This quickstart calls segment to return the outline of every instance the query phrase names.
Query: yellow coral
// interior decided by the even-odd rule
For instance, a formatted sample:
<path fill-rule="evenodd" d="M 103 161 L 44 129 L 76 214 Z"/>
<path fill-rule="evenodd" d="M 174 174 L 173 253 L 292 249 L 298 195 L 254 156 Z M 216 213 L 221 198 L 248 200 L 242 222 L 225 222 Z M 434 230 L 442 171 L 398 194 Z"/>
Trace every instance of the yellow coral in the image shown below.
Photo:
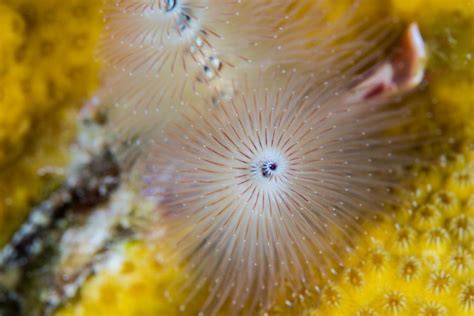
<path fill-rule="evenodd" d="M 416 17 L 422 16 L 426 17 L 431 16 L 440 12 L 460 12 L 468 16 L 474 16 L 474 6 L 472 2 L 464 0 L 453 0 L 449 1 L 441 0 L 414 0 L 410 1 L 398 0 L 392 0 L 392 5 L 399 15 L 404 16 Z"/>
<path fill-rule="evenodd" d="M 142 316 L 151 315 L 175 315 L 182 314 L 180 306 L 184 299 L 183 295 L 178 291 L 169 288 L 171 283 L 178 280 L 182 275 L 173 262 L 159 256 L 160 250 L 151 251 L 143 244 L 139 242 L 130 242 L 119 247 L 105 265 L 101 273 L 94 277 L 82 287 L 79 300 L 70 304 L 56 314 L 60 316 L 99 315 L 138 315 Z"/>
<path fill-rule="evenodd" d="M 13 156 L 11 145 L 24 136 L 30 125 L 27 114 L 25 116 L 25 96 L 22 90 L 22 79 L 26 72 L 23 65 L 15 63 L 16 53 L 21 47 L 23 40 L 23 36 L 24 22 L 18 14 L 5 5 L 0 4 L 0 25 L 3 37 L 0 43 L 0 125 L 0 162 L 5 161 L 8 156 Z M 10 132 L 15 129 L 14 133 Z"/>
<path fill-rule="evenodd" d="M 98 65 L 93 61 L 94 47 L 101 28 L 100 13 L 100 2 L 92 0 L 73 0 L 69 1 L 51 0 L 38 1 L 28 0 L 0 0 L 0 196 L 0 246 L 4 243 L 24 217 L 32 204 L 46 194 L 61 176 L 60 166 L 64 166 L 67 159 L 67 145 L 73 138 L 74 121 L 72 116 L 74 111 L 97 86 L 97 73 Z"/>
<path fill-rule="evenodd" d="M 348 266 L 345 273 L 338 277 L 336 283 L 330 285 L 333 292 L 332 296 L 337 298 L 340 303 L 336 306 L 322 296 L 321 305 L 310 312 L 314 315 L 470 315 L 474 312 L 473 295 L 474 268 L 473 264 L 474 216 L 468 212 L 470 198 L 474 195 L 474 183 L 454 187 L 450 185 L 450 177 L 459 173 L 469 176 L 474 176 L 474 171 L 470 165 L 470 154 L 465 154 L 466 164 L 448 172 L 442 167 L 433 168 L 430 173 L 441 179 L 445 179 L 442 183 L 441 188 L 432 193 L 432 198 L 428 198 L 421 207 L 414 208 L 408 218 L 398 212 L 400 216 L 388 217 L 377 224 L 383 227 L 369 227 L 367 235 L 358 244 L 363 245 Z M 456 197 L 456 211 L 439 204 L 441 196 L 452 197 L 447 202 Z M 347 275 L 355 276 L 355 282 L 348 282 Z M 403 240 L 401 248 L 396 240 Z M 385 234 L 377 234 L 382 229 Z"/>

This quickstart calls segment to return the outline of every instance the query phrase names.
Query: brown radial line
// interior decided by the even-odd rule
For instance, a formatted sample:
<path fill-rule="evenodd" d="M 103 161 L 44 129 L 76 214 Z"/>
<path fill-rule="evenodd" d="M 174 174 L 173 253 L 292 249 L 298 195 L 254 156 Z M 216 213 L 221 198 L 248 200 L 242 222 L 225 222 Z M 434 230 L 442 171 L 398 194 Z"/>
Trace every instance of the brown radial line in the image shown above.
<path fill-rule="evenodd" d="M 127 54 L 123 56 L 117 60 L 114 61 L 115 58 L 118 58 L 113 55 L 117 56 L 120 54 L 117 52 L 114 53 L 116 54 L 110 53 L 107 54 L 111 54 L 112 63 L 116 63 L 117 64 L 122 63 L 124 59 L 129 59 L 127 58 L 133 57 L 134 53 L 135 52 L 130 52 Z M 105 58 L 107 58 L 106 56 Z"/>
<path fill-rule="evenodd" d="M 232 153 L 232 151 L 225 145 L 213 134 L 212 137 L 213 140 L 224 148 L 230 153 Z M 226 134 L 227 133 L 223 130 L 222 129 L 222 134 Z M 228 158 L 226 157 L 225 157 L 226 159 Z"/>
<path fill-rule="evenodd" d="M 227 165 L 220 163 L 219 163 L 215 161 L 210 160 L 205 158 L 201 158 L 201 160 L 209 163 L 215 165 L 222 167 L 227 167 Z"/>
<path fill-rule="evenodd" d="M 251 188 L 255 186 L 252 182 L 251 183 L 250 180 L 251 179 L 246 179 L 246 180 L 242 182 L 237 184 L 238 186 L 246 184 L 246 183 L 250 182 L 246 188 L 245 187 L 245 191 L 244 189 L 240 194 L 241 197 L 248 192 Z"/>
<path fill-rule="evenodd" d="M 250 124 L 252 133 L 256 132 L 255 131 L 255 127 L 253 125 L 253 120 L 250 114 L 250 113 L 247 102 L 245 98 L 243 98 L 244 102 L 244 104 L 245 114 L 246 114 Z M 245 131 L 245 136 L 246 136 L 248 141 L 252 144 L 254 149 L 255 149 L 255 152 L 258 152 L 258 149 L 253 140 L 247 132 L 246 128 Z"/>
<path fill-rule="evenodd" d="M 254 202 L 253 209 L 256 210 L 257 210 L 257 205 L 259 201 L 260 195 L 260 191 L 256 185 L 255 187 L 256 191 L 257 191 L 255 199 L 255 204 Z"/>
<path fill-rule="evenodd" d="M 154 70 L 152 74 L 159 74 L 162 70 L 166 63 L 170 57 L 170 53 L 168 52 L 160 52 L 159 54 L 155 54 L 156 59 L 155 60 L 150 67 L 145 73 L 151 72 L 151 69 L 156 66 L 159 62 L 160 63 L 162 64 L 157 68 L 159 69 Z M 174 60 L 173 63 L 175 62 Z"/>

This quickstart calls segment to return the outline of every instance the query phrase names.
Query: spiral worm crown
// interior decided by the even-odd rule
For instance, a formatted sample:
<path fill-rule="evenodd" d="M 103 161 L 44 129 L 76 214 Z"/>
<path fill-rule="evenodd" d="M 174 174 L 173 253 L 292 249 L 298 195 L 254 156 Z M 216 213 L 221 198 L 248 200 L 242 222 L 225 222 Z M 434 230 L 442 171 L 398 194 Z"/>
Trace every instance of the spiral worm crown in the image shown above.
<path fill-rule="evenodd" d="M 276 84 L 257 84 L 247 88 L 229 104 L 216 108 L 194 106 L 180 122 L 172 126 L 167 137 L 156 143 L 156 150 L 146 163 L 145 183 L 147 192 L 161 200 L 160 225 L 166 225 L 170 235 L 177 243 L 178 255 L 189 265 L 193 287 L 198 288 L 208 285 L 210 292 L 206 308 L 218 308 L 226 302 L 244 308 L 255 306 L 267 307 L 277 288 L 288 282 L 295 289 L 300 288 L 315 272 L 326 273 L 330 262 L 339 260 L 337 249 L 349 249 L 359 218 L 381 209 L 381 204 L 387 197 L 386 190 L 394 184 L 400 161 L 392 151 L 394 140 L 380 136 L 385 129 L 398 124 L 400 112 L 387 109 L 383 104 L 351 101 L 350 94 L 342 83 L 308 92 L 305 84 L 291 77 Z"/>

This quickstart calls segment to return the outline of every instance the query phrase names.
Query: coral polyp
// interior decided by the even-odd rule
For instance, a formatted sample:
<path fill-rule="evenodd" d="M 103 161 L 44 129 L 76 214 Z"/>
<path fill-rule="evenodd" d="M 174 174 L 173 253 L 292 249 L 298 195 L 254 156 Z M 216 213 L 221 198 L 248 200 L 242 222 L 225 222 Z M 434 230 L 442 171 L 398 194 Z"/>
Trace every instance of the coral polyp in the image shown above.
<path fill-rule="evenodd" d="M 387 190 L 394 185 L 403 162 L 397 155 L 398 141 L 381 135 L 383 131 L 399 122 L 402 116 L 400 110 L 390 110 L 381 102 L 355 102 L 345 81 L 315 89 L 293 73 L 289 75 L 274 75 L 272 84 L 262 78 L 257 82 L 248 82 L 231 102 L 218 106 L 196 105 L 183 114 L 183 119 L 171 125 L 165 137 L 156 140 L 155 148 L 144 165 L 146 191 L 161 202 L 158 224 L 167 227 L 167 235 L 176 242 L 177 255 L 186 263 L 190 271 L 190 283 L 195 290 L 206 286 L 210 292 L 204 309 L 219 309 L 225 302 L 237 309 L 258 307 L 267 308 L 278 289 L 287 284 L 295 290 L 301 288 L 317 273 L 329 273 L 331 263 L 339 263 L 342 253 L 350 250 L 352 236 L 358 232 L 358 222 L 361 217 L 381 209 L 383 202 L 387 201 Z"/>

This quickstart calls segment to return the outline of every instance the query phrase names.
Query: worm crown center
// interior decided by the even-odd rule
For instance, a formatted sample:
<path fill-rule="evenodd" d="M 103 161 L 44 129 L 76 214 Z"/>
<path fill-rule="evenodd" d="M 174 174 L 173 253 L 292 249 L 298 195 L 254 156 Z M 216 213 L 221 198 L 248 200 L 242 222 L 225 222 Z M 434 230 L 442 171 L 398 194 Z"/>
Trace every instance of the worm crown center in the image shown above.
<path fill-rule="evenodd" d="M 268 178 L 270 177 L 277 171 L 278 167 L 278 163 L 274 161 L 266 160 L 268 161 L 264 161 L 261 165 L 260 170 L 263 177 Z"/>
<path fill-rule="evenodd" d="M 257 154 L 250 166 L 250 170 L 253 177 L 257 182 L 263 184 L 261 185 L 270 184 L 283 183 L 288 169 L 288 165 L 287 158 L 279 150 L 271 149 L 267 149 L 258 154 Z"/>

